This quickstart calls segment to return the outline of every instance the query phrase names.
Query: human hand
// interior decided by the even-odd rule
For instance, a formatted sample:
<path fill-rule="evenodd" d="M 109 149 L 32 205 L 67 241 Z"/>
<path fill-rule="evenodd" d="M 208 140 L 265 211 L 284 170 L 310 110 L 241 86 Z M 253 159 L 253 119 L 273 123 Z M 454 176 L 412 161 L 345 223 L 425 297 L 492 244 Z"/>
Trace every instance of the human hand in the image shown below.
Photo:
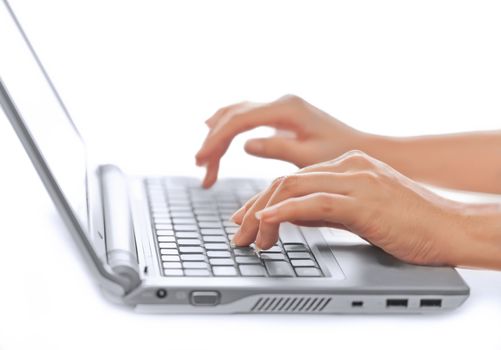
<path fill-rule="evenodd" d="M 453 255 L 456 245 L 466 244 L 463 234 L 464 219 L 456 203 L 437 196 L 385 164 L 359 151 L 351 151 L 336 159 L 304 168 L 295 174 L 277 179 L 265 190 L 251 199 L 233 215 L 233 220 L 242 226 L 233 239 L 233 243 L 238 246 L 245 246 L 254 242 L 259 249 L 269 249 L 278 239 L 278 224 L 287 221 L 306 226 L 327 226 L 346 229 L 353 232 L 392 255 L 409 263 L 434 265 L 453 264 L 457 260 Z"/>
<path fill-rule="evenodd" d="M 278 132 L 274 137 L 248 140 L 245 146 L 246 152 L 261 157 L 278 159 L 293 163 L 299 167 L 305 166 L 334 158 L 351 149 L 360 147 L 364 134 L 344 124 L 300 98 L 295 96 L 288 95 L 270 103 L 253 103 L 245 102 L 222 108 L 205 122 L 210 130 L 201 148 L 196 155 L 196 161 L 199 166 L 205 165 L 207 169 L 203 187 L 207 188 L 213 185 L 217 179 L 220 161 L 234 137 L 241 133 L 260 126 L 268 126 L 276 128 Z M 293 137 L 284 136 L 282 130 L 288 131 Z"/>

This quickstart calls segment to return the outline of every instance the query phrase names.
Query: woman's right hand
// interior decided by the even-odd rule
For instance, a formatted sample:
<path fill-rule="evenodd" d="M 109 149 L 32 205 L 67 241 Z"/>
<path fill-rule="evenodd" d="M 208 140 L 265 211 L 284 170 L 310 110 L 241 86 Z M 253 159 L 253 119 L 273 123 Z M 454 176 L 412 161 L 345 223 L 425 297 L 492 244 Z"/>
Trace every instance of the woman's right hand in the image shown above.
<path fill-rule="evenodd" d="M 278 131 L 274 137 L 248 140 L 245 146 L 246 153 L 265 158 L 272 158 L 286 161 L 302 167 L 334 158 L 354 148 L 360 149 L 367 135 L 344 124 L 300 98 L 292 95 L 288 95 L 270 103 L 255 103 L 245 102 L 225 107 L 219 110 L 210 118 L 206 122 L 210 130 L 201 148 L 196 155 L 196 161 L 198 166 L 206 166 L 207 170 L 203 183 L 203 187 L 207 188 L 213 185 L 217 179 L 220 160 L 228 148 L 234 137 L 241 133 L 260 126 L 269 126 L 274 128 Z"/>

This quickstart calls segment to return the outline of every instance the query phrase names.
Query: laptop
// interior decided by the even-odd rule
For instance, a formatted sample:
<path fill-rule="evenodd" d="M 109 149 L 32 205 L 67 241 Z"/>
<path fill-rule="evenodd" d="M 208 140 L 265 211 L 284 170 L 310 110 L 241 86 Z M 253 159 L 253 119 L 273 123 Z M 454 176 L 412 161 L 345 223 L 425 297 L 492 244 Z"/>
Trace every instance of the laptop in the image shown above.
<path fill-rule="evenodd" d="M 141 312 L 194 313 L 425 313 L 449 310 L 460 306 L 469 296 L 469 288 L 454 268 L 417 266 L 401 262 L 349 232 L 334 229 L 301 227 L 286 223 L 280 225 L 280 239 L 271 249 L 257 253 L 252 247 L 232 247 L 228 242 L 239 227 L 229 220 L 233 212 L 255 193 L 263 189 L 268 182 L 262 180 L 231 178 L 221 180 L 210 190 L 203 190 L 198 179 L 186 177 L 147 177 L 126 175 L 115 165 L 93 163 L 66 108 L 7 1 L 3 0 L 0 6 L 0 36 L 2 51 L 0 58 L 0 103 L 64 221 L 107 298 Z"/>

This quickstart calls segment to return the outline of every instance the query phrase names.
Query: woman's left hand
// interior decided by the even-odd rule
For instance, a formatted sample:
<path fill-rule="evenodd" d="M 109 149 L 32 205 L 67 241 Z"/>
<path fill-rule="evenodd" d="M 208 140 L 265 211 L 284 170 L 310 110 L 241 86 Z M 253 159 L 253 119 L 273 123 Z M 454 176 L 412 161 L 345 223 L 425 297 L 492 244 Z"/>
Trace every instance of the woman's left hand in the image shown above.
<path fill-rule="evenodd" d="M 456 261 L 455 252 L 462 251 L 454 246 L 467 243 L 463 236 L 464 218 L 456 203 L 437 196 L 385 164 L 359 151 L 351 151 L 336 159 L 306 167 L 294 174 L 277 179 L 265 190 L 251 199 L 233 215 L 233 220 L 242 226 L 233 239 L 233 243 L 238 246 L 246 246 L 255 242 L 257 249 L 269 249 L 278 239 L 278 227 L 280 223 L 288 221 L 299 225 L 312 226 L 328 226 L 349 230 L 401 260 L 412 263 L 435 265 L 452 264 Z"/>

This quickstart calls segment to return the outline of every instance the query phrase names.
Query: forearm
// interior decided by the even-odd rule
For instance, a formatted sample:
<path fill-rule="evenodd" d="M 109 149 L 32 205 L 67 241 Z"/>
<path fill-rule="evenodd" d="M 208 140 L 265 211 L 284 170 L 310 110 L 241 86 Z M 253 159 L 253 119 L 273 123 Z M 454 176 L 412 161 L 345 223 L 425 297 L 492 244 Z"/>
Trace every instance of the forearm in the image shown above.
<path fill-rule="evenodd" d="M 430 136 L 397 138 L 369 135 L 365 138 L 362 150 L 368 153 L 393 167 L 409 177 L 435 185 L 464 190 L 495 193 L 501 193 L 501 131 L 492 131 Z"/>
<path fill-rule="evenodd" d="M 449 241 L 444 243 L 444 251 L 446 255 L 445 261 L 450 265 L 457 266 L 501 270 L 501 205 L 497 205 L 493 204 L 484 206 L 465 204 L 459 215 L 461 227 L 455 232 L 450 233 Z"/>

